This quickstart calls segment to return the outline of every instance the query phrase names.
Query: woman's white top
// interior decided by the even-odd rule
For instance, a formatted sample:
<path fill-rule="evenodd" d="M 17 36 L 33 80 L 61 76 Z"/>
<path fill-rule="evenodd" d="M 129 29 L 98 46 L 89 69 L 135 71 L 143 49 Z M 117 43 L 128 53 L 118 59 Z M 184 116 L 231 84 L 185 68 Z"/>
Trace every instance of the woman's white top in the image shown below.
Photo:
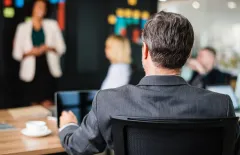
<path fill-rule="evenodd" d="M 35 74 L 36 58 L 35 56 L 30 56 L 23 58 L 24 53 L 26 53 L 32 50 L 33 46 L 32 39 L 32 30 L 33 28 L 32 21 L 30 21 L 19 24 L 17 28 L 14 41 L 13 54 L 13 58 L 16 60 L 21 62 L 20 67 L 20 71 L 19 73 L 20 79 L 26 82 L 31 82 L 34 78 Z M 62 34 L 57 22 L 54 20 L 44 19 L 42 23 L 42 27 L 45 35 L 45 43 L 47 46 L 55 48 L 57 52 L 47 52 L 46 55 L 50 73 L 53 77 L 57 78 L 62 76 L 62 72 L 60 64 L 60 59 L 61 55 L 65 53 L 66 49 L 66 48 Z"/>
<path fill-rule="evenodd" d="M 122 64 L 111 64 L 108 70 L 107 76 L 106 77 L 102 84 L 101 89 L 108 89 L 115 88 L 128 84 L 130 80 L 131 74 L 131 68 L 130 64 L 126 64 L 120 63 Z"/>

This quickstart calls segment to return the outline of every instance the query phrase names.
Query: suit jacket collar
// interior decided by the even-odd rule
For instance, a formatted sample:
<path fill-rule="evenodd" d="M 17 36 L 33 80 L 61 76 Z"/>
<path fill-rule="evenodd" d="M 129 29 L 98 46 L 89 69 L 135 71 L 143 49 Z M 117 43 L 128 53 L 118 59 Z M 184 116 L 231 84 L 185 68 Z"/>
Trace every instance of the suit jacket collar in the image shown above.
<path fill-rule="evenodd" d="M 158 85 L 166 86 L 175 85 L 186 85 L 188 84 L 182 77 L 178 76 L 145 76 L 139 83 L 138 85 L 140 86 L 143 85 L 153 85 L 151 86 Z"/>

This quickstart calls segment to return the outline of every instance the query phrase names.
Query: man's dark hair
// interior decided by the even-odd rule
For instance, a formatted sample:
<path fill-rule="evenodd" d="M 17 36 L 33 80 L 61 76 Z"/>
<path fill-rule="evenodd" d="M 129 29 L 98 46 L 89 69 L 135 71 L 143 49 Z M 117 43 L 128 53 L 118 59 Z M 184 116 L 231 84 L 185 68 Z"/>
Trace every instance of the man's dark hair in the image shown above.
<path fill-rule="evenodd" d="M 191 24 L 188 19 L 179 14 L 161 11 L 161 12 L 157 13 L 150 18 L 146 24 L 143 31 L 142 36 L 143 40 L 147 45 L 151 56 L 153 61 L 157 67 L 163 67 L 171 69 L 175 69 L 180 68 L 185 64 L 187 60 L 190 55 L 191 51 L 194 41 L 194 33 L 193 28 Z"/>
<path fill-rule="evenodd" d="M 210 52 L 211 53 L 216 57 L 217 54 L 215 49 L 212 47 L 209 46 L 205 47 L 201 50 L 206 50 Z"/>

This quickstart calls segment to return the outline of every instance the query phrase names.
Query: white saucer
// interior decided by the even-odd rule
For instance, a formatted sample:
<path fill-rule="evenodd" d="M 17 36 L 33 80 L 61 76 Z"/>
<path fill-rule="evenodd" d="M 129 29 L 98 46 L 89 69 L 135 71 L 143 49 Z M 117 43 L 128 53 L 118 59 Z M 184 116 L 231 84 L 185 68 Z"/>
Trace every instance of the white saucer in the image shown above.
<path fill-rule="evenodd" d="M 53 132 L 49 129 L 45 132 L 37 133 L 29 132 L 26 127 L 25 129 L 24 129 L 22 129 L 21 132 L 23 135 L 31 137 L 43 137 L 51 134 Z"/>

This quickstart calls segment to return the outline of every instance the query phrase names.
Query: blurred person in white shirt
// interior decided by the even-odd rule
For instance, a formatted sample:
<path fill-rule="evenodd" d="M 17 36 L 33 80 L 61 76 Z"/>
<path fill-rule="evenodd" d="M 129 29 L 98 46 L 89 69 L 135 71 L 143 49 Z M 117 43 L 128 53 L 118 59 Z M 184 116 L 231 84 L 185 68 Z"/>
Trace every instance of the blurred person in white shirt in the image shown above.
<path fill-rule="evenodd" d="M 239 103 L 240 101 L 240 72 L 238 75 L 236 87 L 236 95 L 238 99 Z"/>

